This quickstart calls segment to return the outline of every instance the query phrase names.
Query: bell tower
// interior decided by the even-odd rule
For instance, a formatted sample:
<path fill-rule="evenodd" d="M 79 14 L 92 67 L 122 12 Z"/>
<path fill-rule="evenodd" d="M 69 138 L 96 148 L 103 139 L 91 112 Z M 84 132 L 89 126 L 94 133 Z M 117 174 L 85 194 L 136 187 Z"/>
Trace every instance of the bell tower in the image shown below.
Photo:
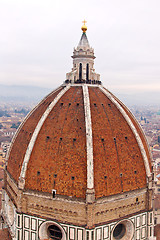
<path fill-rule="evenodd" d="M 83 24 L 83 25 L 81 28 L 82 32 L 83 32 L 79 43 L 76 49 L 75 47 L 73 53 L 72 59 L 73 57 L 73 66 L 72 71 L 66 74 L 66 81 L 70 83 L 87 83 L 91 84 L 92 83 L 96 83 L 100 84 L 100 74 L 96 74 L 95 72 L 94 65 L 94 60 L 95 58 L 94 53 L 94 49 L 90 47 L 87 37 L 86 33 L 87 29 L 86 22 L 84 19 Z"/>

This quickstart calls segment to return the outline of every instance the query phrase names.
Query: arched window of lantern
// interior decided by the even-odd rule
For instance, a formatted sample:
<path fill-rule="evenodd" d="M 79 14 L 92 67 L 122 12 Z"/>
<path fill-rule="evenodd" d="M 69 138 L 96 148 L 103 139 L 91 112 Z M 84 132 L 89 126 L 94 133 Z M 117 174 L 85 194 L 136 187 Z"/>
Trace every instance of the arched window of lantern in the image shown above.
<path fill-rule="evenodd" d="M 88 82 L 89 78 L 89 63 L 87 63 L 86 68 L 86 79 Z"/>
<path fill-rule="evenodd" d="M 79 66 L 79 80 L 82 80 L 82 63 L 80 63 Z"/>

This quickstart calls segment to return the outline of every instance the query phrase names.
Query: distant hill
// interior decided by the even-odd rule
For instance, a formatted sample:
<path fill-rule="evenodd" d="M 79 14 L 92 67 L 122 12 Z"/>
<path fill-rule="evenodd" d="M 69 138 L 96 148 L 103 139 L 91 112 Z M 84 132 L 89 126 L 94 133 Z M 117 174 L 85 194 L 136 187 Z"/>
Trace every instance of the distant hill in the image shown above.
<path fill-rule="evenodd" d="M 128 106 L 134 105 L 145 106 L 149 105 L 156 106 L 160 106 L 160 92 L 139 92 L 130 94 L 128 93 L 118 93 L 117 91 L 113 93 L 122 101 L 122 102 Z"/>
<path fill-rule="evenodd" d="M 53 90 L 54 90 L 54 86 L 53 89 L 33 86 L 19 86 L 13 85 L 15 86 L 0 85 L 0 102 L 10 102 L 19 103 L 17 102 L 26 103 L 36 103 L 38 102 Z M 128 106 L 135 105 L 155 105 L 160 106 L 160 93 L 158 92 L 136 92 L 131 94 L 126 92 L 127 93 L 121 93 L 120 94 L 118 90 L 114 91 L 110 91 L 114 94 L 124 103 Z"/>
<path fill-rule="evenodd" d="M 31 86 L 19 86 L 13 85 L 15 86 L 0 85 L 0 101 L 3 102 L 37 102 L 39 101 L 53 90 L 54 89 L 46 88 Z"/>

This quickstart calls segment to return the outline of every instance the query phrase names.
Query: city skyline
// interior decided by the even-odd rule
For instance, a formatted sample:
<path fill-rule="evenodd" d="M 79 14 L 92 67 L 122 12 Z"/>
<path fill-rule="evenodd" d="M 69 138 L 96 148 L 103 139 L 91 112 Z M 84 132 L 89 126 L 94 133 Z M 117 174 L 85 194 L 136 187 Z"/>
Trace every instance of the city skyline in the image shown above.
<path fill-rule="evenodd" d="M 117 1 L 119 0 L 109 1 L 75 1 L 71 0 L 67 1 L 62 0 L 58 1 L 22 1 L 16 0 L 13 2 L 9 0 L 2 0 L 0 12 L 1 31 L 0 48 L 0 84 L 11 85 L 29 85 L 44 87 L 55 88 L 65 80 L 66 73 L 70 71 L 72 67 L 72 61 L 71 56 L 73 52 L 73 47 L 77 46 L 81 36 L 81 27 L 83 19 L 86 18 L 88 28 L 87 35 L 90 44 L 95 50 L 95 69 L 101 76 L 101 80 L 106 87 L 111 91 L 115 90 L 123 93 L 128 92 L 130 93 L 140 91 L 146 92 L 151 91 L 160 92 L 160 83 L 159 79 L 160 75 L 160 50 L 159 45 L 160 39 L 159 26 L 158 24 L 160 19 L 159 12 L 160 3 L 157 1 L 140 1 L 128 2 L 127 0 Z"/>

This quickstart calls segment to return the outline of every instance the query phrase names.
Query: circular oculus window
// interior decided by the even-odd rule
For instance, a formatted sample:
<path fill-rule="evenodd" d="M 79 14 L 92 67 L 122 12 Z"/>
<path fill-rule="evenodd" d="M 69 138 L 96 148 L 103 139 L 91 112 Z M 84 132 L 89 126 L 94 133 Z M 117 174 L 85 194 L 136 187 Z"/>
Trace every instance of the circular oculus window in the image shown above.
<path fill-rule="evenodd" d="M 62 226 L 61 227 L 58 223 L 51 221 L 45 221 L 47 222 L 43 222 L 40 226 L 39 231 L 39 238 L 40 240 L 45 239 L 62 240 L 66 240 L 66 234 Z"/>
<path fill-rule="evenodd" d="M 110 239 L 115 240 L 131 240 L 133 237 L 134 230 L 133 223 L 129 220 L 124 220 L 120 222 L 114 227 L 112 234 L 112 238 Z"/>
<path fill-rule="evenodd" d="M 120 223 L 121 224 L 118 224 L 115 228 L 113 232 L 113 237 L 116 239 L 122 239 L 125 234 L 126 230 L 126 229 L 125 225 Z"/>
<path fill-rule="evenodd" d="M 50 239 L 59 240 L 63 239 L 62 238 L 62 233 L 60 229 L 60 228 L 55 225 L 50 225 L 48 228 L 48 235 Z"/>

